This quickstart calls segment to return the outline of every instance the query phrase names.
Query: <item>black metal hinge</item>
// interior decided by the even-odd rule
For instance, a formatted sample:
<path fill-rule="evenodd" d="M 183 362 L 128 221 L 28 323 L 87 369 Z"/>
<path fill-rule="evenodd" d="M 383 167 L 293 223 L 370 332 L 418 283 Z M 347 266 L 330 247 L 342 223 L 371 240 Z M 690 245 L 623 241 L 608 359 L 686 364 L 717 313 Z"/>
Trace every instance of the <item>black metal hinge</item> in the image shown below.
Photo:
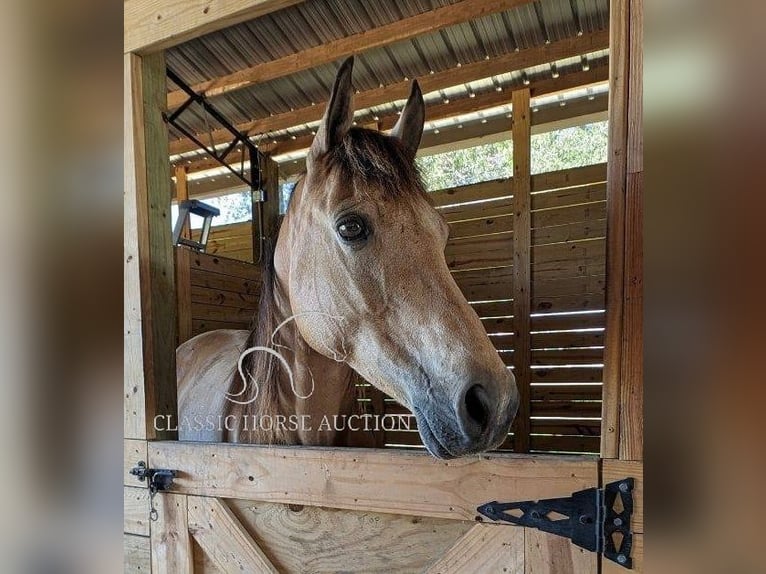
<path fill-rule="evenodd" d="M 630 524 L 633 511 L 633 500 L 634 478 L 626 478 L 605 485 L 603 489 L 591 488 L 573 493 L 571 497 L 519 502 L 502 503 L 495 501 L 481 505 L 476 509 L 481 515 L 494 521 L 501 521 L 526 527 L 530 527 L 571 539 L 574 544 L 591 551 L 602 553 L 604 557 L 632 570 L 631 550 L 632 546 L 632 534 Z"/>
<path fill-rule="evenodd" d="M 145 461 L 139 461 L 136 466 L 131 469 L 130 474 L 135 476 L 142 482 L 147 481 L 150 495 L 150 519 L 155 522 L 158 518 L 158 514 L 153 503 L 154 497 L 157 492 L 167 490 L 170 486 L 176 476 L 176 471 L 167 469 L 157 469 L 147 468 Z"/>

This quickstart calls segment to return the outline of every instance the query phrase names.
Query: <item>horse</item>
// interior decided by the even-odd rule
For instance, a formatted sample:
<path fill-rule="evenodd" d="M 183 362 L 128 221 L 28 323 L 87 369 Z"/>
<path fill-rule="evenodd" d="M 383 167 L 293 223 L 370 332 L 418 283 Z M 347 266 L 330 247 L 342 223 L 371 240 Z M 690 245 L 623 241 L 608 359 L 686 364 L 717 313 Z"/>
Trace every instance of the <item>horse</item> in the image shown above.
<path fill-rule="evenodd" d="M 219 330 L 203 333 L 180 345 L 177 351 L 180 420 L 224 420 L 226 425 L 188 425 L 179 432 L 182 440 L 226 441 L 265 444 L 339 446 L 350 444 L 347 430 L 312 424 L 285 424 L 331 416 L 350 416 L 356 409 L 355 382 L 359 376 L 413 412 L 422 441 L 434 458 L 451 459 L 497 448 L 506 437 L 520 402 L 514 376 L 501 360 L 478 317 L 461 292 L 444 260 L 449 228 L 427 195 L 414 162 L 425 121 L 425 102 L 416 80 L 397 123 L 389 134 L 353 126 L 352 57 L 340 65 L 326 109 L 306 158 L 306 170 L 296 185 L 270 257 L 266 257 L 257 319 L 253 331 Z M 269 425 L 254 422 L 269 417 Z"/>

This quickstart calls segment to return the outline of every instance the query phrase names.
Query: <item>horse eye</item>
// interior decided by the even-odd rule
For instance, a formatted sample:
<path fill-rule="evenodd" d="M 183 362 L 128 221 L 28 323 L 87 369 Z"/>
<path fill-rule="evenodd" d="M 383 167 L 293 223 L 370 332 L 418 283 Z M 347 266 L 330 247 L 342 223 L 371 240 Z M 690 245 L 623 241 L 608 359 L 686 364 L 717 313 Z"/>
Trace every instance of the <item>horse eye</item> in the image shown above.
<path fill-rule="evenodd" d="M 357 216 L 350 216 L 339 221 L 336 227 L 337 232 L 341 239 L 347 242 L 355 242 L 366 238 L 368 234 L 367 232 L 367 228 L 363 220 Z"/>

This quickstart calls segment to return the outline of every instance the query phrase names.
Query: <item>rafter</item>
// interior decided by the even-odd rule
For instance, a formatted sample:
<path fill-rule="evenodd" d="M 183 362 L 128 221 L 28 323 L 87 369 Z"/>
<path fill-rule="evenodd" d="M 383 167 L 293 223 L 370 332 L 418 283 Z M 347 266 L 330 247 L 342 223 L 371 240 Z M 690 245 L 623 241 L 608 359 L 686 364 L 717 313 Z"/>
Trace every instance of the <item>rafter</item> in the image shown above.
<path fill-rule="evenodd" d="M 547 45 L 539 46 L 446 70 L 417 78 L 424 93 L 440 90 L 490 77 L 608 48 L 608 31 L 604 30 L 579 37 L 564 39 Z M 266 133 L 318 121 L 323 114 L 326 101 L 313 106 L 309 106 L 290 112 L 242 123 L 236 126 L 239 131 L 250 134 Z M 394 101 L 406 99 L 412 83 L 408 80 L 369 90 L 356 94 L 354 101 L 357 110 L 378 106 Z M 183 139 L 170 142 L 170 154 L 177 154 L 193 151 L 197 148 L 193 142 Z M 231 138 L 222 129 L 210 133 L 214 144 L 224 143 Z"/>
<path fill-rule="evenodd" d="M 194 91 L 210 97 L 227 93 L 332 62 L 352 54 L 405 40 L 487 15 L 508 10 L 532 0 L 461 0 L 456 3 L 364 31 L 344 38 L 340 38 L 303 51 L 263 63 L 193 86 Z M 182 104 L 186 98 L 182 91 L 175 91 L 168 94 L 168 107 L 172 109 Z"/>
<path fill-rule="evenodd" d="M 479 95 L 474 98 L 462 98 L 449 103 L 426 107 L 426 122 L 454 117 L 503 105 L 509 103 L 509 89 L 501 92 L 494 91 Z M 581 87 L 608 80 L 608 69 L 605 65 L 587 70 L 564 75 L 557 78 L 553 78 L 532 82 L 529 87 L 533 97 L 537 97 Z M 313 140 L 313 136 L 308 134 L 297 138 L 280 141 L 276 144 L 269 143 L 260 146 L 260 150 L 271 155 L 279 155 L 308 148 Z M 210 160 L 200 160 L 187 165 L 190 173 L 202 171 L 220 166 Z M 390 130 L 398 119 L 398 115 L 392 114 L 380 118 L 380 129 L 384 131 Z"/>

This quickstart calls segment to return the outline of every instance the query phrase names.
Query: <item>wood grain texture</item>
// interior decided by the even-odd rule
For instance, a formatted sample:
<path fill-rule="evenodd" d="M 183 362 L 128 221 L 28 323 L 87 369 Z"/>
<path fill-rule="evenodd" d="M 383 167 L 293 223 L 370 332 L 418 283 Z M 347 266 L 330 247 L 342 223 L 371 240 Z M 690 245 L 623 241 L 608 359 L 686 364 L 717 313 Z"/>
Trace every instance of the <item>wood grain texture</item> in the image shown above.
<path fill-rule="evenodd" d="M 303 0 L 167 0 L 160 2 L 153 0 L 124 0 L 124 52 L 148 52 L 162 50 L 189 40 L 295 4 Z"/>
<path fill-rule="evenodd" d="M 147 537 L 125 534 L 123 537 L 123 570 L 124 574 L 151 574 L 151 554 L 150 539 Z"/>
<path fill-rule="evenodd" d="M 137 465 L 139 461 L 147 462 L 148 458 L 147 442 L 143 440 L 131 439 L 125 439 L 123 442 L 123 484 L 126 486 L 140 486 L 141 484 L 136 477 L 130 474 L 130 470 Z"/>
<path fill-rule="evenodd" d="M 569 38 L 511 53 L 437 72 L 361 92 L 354 97 L 355 109 L 360 110 L 406 99 L 411 88 L 411 79 L 417 79 L 424 94 L 510 72 L 608 48 L 608 32 L 603 30 L 575 38 Z M 253 135 L 272 132 L 320 120 L 328 102 L 324 101 L 317 104 L 285 113 L 241 123 L 235 126 L 239 131 Z M 175 140 L 169 144 L 172 155 L 196 150 L 196 144 L 188 140 Z M 214 144 L 223 143 L 230 139 L 230 134 L 224 130 L 214 130 L 211 134 Z M 602 70 L 595 68 L 587 76 L 587 83 L 599 80 Z M 548 90 L 557 88 L 555 84 L 550 83 L 543 89 Z M 578 73 L 579 83 L 583 82 L 583 76 Z M 559 80 L 567 76 L 562 74 Z"/>
<path fill-rule="evenodd" d="M 139 262 L 138 211 L 138 192 L 146 187 L 146 174 L 144 168 L 144 132 L 140 127 L 143 115 L 141 59 L 133 54 L 124 55 L 124 261 L 124 325 L 123 330 L 124 352 L 124 412 L 123 421 L 125 438 L 139 439 L 147 437 L 146 420 L 146 399 L 144 385 L 144 370 L 142 328 L 142 311 Z"/>
<path fill-rule="evenodd" d="M 525 558 L 524 537 L 524 528 L 483 524 L 477 524 L 460 539 L 440 558 L 426 570 L 426 574 L 466 574 L 500 572 L 523 572 Z"/>
<path fill-rule="evenodd" d="M 162 53 L 134 60 L 134 73 L 140 75 L 141 89 L 133 91 L 132 97 L 141 100 L 140 111 L 135 101 L 132 123 L 134 149 L 143 143 L 142 149 L 133 152 L 136 187 L 136 218 L 138 245 L 143 352 L 146 437 L 153 438 L 159 434 L 164 438 L 172 438 L 173 432 L 157 433 L 149 422 L 158 414 L 174 415 L 177 409 L 176 398 L 175 353 L 177 321 L 174 263 L 170 216 L 171 180 L 168 160 L 167 129 L 162 117 L 165 89 L 165 67 Z"/>
<path fill-rule="evenodd" d="M 644 534 L 644 493 L 643 462 L 639 461 L 629 461 L 623 460 L 610 459 L 602 461 L 602 485 L 629 477 L 635 478 L 635 487 L 633 492 L 634 506 L 634 511 L 631 523 L 631 529 L 636 533 Z"/>
<path fill-rule="evenodd" d="M 530 528 L 525 530 L 525 559 L 524 574 L 598 574 L 598 558 L 597 554 L 575 546 L 568 539 Z"/>
<path fill-rule="evenodd" d="M 519 394 L 519 407 L 513 427 L 514 439 L 514 451 L 519 452 L 526 452 L 530 449 L 529 438 L 531 364 L 531 327 L 530 318 L 532 282 L 531 269 L 532 253 L 531 240 L 531 129 L 530 91 L 526 89 L 514 91 L 512 95 L 513 173 L 513 226 L 514 234 L 512 247 L 513 267 L 513 328 L 515 335 L 515 342 L 513 359 L 514 373 Z"/>
<path fill-rule="evenodd" d="M 278 571 L 224 502 L 216 498 L 198 497 L 188 497 L 189 528 L 195 540 L 222 572 L 229 573 L 252 572 L 277 574 Z"/>
<path fill-rule="evenodd" d="M 179 345 L 192 337 L 192 296 L 191 273 L 191 260 L 190 251 L 187 247 L 181 246 L 174 247 L 175 259 L 176 294 L 177 304 L 178 330 L 178 343 Z"/>
<path fill-rule="evenodd" d="M 316 46 L 279 58 L 264 62 L 248 68 L 191 86 L 195 92 L 211 97 L 242 89 L 257 83 L 262 83 L 342 59 L 350 55 L 433 32 L 442 28 L 459 24 L 468 20 L 511 9 L 516 6 L 528 3 L 531 0 L 460 0 L 453 4 L 424 12 L 420 14 L 368 29 L 353 35 L 324 42 Z M 181 105 L 187 97 L 183 91 L 178 90 L 168 93 L 168 107 L 172 109 Z"/>
<path fill-rule="evenodd" d="M 426 567 L 450 548 L 458 538 L 472 527 L 472 523 L 461 521 L 331 509 L 298 505 L 287 505 L 241 500 L 231 500 L 226 503 L 279 571 L 284 573 L 315 572 L 342 572 L 352 570 L 358 572 L 386 574 L 390 572 L 420 574 Z M 348 559 L 353 552 L 353 567 Z"/>
<path fill-rule="evenodd" d="M 568 495 L 571 491 L 592 486 L 597 480 L 596 461 L 565 457 L 540 457 L 520 455 L 492 455 L 481 458 L 438 461 L 427 454 L 385 450 L 296 447 L 270 447 L 157 442 L 150 445 L 150 462 L 154 467 L 179 469 L 179 476 L 174 483 L 174 490 L 188 494 L 314 505 L 355 510 L 466 520 L 473 520 L 478 504 L 500 497 L 523 500 Z"/>
<path fill-rule="evenodd" d="M 619 454 L 619 415 L 620 385 L 623 321 L 623 280 L 624 276 L 626 153 L 627 123 L 627 87 L 629 0 L 614 0 L 610 5 L 610 70 L 607 199 L 607 282 L 606 295 L 607 317 L 605 353 L 605 370 L 602 435 L 602 457 L 615 459 Z"/>
<path fill-rule="evenodd" d="M 148 537 L 150 533 L 149 528 L 149 514 L 150 510 L 149 503 L 149 492 L 145 485 L 140 487 L 123 487 L 124 497 L 123 532 L 127 534 L 133 534 Z M 137 480 L 135 484 L 140 484 Z"/>
<path fill-rule="evenodd" d="M 151 536 L 152 574 L 191 574 L 193 570 L 193 558 L 191 540 L 188 528 L 187 497 L 184 495 L 165 492 L 155 497 L 154 504 L 158 514 L 158 520 L 151 523 Z"/>

